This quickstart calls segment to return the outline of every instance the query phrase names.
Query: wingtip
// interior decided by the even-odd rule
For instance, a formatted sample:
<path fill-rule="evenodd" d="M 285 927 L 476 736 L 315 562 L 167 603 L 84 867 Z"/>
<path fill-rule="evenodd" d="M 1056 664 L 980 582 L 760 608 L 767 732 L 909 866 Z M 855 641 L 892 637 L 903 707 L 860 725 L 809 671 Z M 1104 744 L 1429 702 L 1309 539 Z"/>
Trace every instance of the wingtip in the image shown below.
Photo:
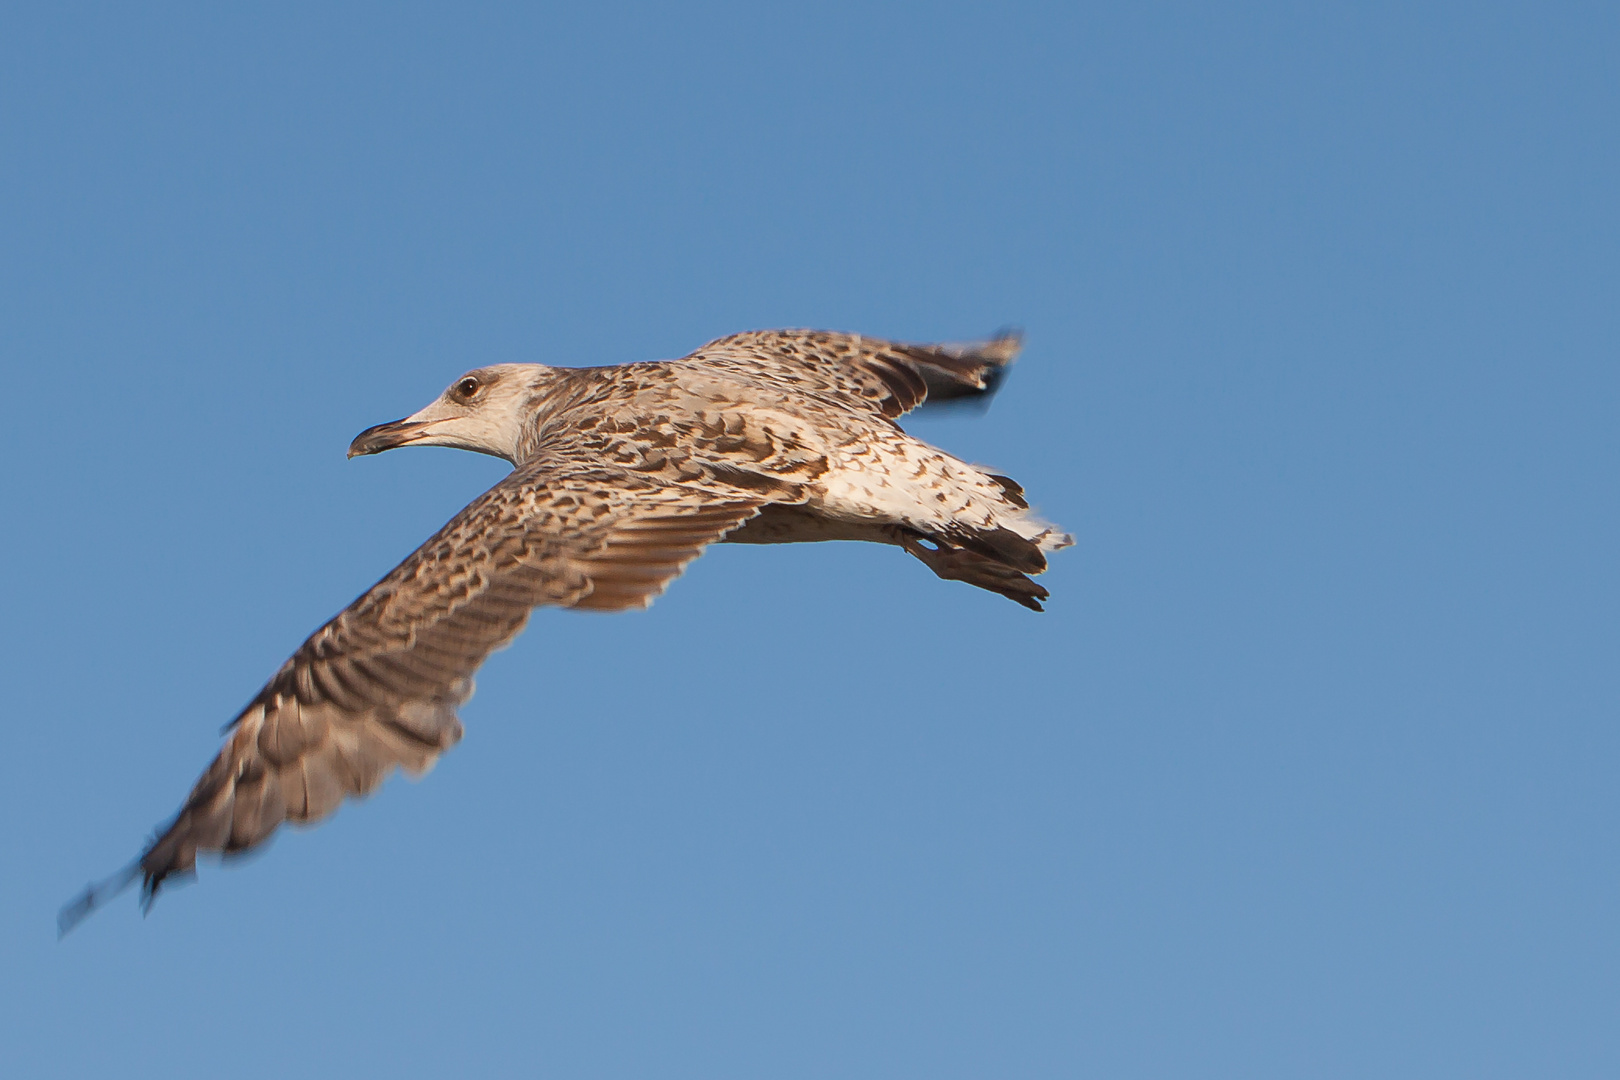
<path fill-rule="evenodd" d="M 62 939 L 96 910 L 129 888 L 142 873 L 141 862 L 137 860 L 99 882 L 90 884 L 79 896 L 59 910 L 57 918 L 58 940 Z"/>
<path fill-rule="evenodd" d="M 1022 328 L 1014 326 L 1004 326 L 993 334 L 982 346 L 980 351 L 985 357 L 996 361 L 1003 366 L 1013 361 L 1021 351 L 1025 334 Z"/>
<path fill-rule="evenodd" d="M 937 413 L 952 412 L 984 414 L 1005 382 L 1011 365 L 1021 351 L 1023 340 L 1023 330 L 1009 326 L 1001 329 L 988 339 L 925 347 L 952 359 L 944 376 L 932 375 L 925 368 L 924 377 L 929 383 L 928 398 L 920 408 Z"/>

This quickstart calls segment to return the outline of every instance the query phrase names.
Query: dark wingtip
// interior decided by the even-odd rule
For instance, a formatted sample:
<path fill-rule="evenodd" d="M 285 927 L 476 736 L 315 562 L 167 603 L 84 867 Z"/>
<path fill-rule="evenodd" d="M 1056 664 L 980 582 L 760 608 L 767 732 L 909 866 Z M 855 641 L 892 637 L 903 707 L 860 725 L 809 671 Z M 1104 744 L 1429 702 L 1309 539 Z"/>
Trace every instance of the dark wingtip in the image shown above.
<path fill-rule="evenodd" d="M 959 361 L 978 361 L 982 365 L 976 373 L 977 384 L 962 379 L 962 372 L 946 378 L 931 377 L 926 367 L 923 372 L 930 393 L 920 409 L 937 415 L 943 413 L 984 413 L 1005 381 L 1012 362 L 1021 351 L 1024 334 L 1020 328 L 1004 326 L 988 339 L 963 345 L 940 346 L 938 351 Z"/>
<path fill-rule="evenodd" d="M 100 882 L 89 885 L 85 891 L 61 909 L 57 917 L 58 939 L 62 939 L 94 911 L 130 887 L 141 874 L 141 862 L 137 860 Z"/>

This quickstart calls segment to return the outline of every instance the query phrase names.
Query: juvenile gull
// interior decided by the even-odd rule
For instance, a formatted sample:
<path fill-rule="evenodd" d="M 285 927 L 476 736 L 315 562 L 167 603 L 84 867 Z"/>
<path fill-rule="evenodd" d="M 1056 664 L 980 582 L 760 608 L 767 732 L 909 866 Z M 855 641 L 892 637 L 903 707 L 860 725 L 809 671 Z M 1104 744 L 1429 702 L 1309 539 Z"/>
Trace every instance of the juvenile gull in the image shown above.
<path fill-rule="evenodd" d="M 198 853 L 239 854 L 266 840 L 284 821 L 311 824 L 331 814 L 345 797 L 367 795 L 397 766 L 420 776 L 463 734 L 455 711 L 472 694 L 473 674 L 489 653 L 511 642 L 540 604 L 608 611 L 647 606 L 709 543 L 862 540 L 899 546 L 943 578 L 964 581 L 1039 611 L 1048 591 L 1030 578 L 1046 569 L 1046 554 L 1073 541 L 1033 515 L 1019 485 L 906 435 L 895 419 L 926 401 L 987 396 L 1020 348 L 1015 333 L 964 346 L 900 344 L 848 334 L 791 330 L 744 333 L 716 340 L 683 359 L 580 369 L 509 363 L 473 370 L 413 416 L 366 430 L 349 447 L 351 458 L 408 445 L 452 446 L 504 458 L 516 467 L 384 578 L 307 640 L 228 727 L 225 745 L 174 818 L 128 869 L 79 896 L 58 917 L 63 932 L 139 876 L 148 905 L 169 876 L 192 873 Z"/>

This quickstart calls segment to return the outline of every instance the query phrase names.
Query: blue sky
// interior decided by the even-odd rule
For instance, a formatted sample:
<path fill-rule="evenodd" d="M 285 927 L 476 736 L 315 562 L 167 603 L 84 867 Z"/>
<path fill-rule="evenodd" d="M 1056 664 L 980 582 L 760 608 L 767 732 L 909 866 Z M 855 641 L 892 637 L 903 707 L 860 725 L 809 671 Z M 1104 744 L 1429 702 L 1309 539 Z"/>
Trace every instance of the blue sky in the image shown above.
<path fill-rule="evenodd" d="M 1620 1067 L 1617 566 L 1620 19 L 1609 5 L 1447 5 L 591 7 L 386 5 L 7 8 L 0 14 L 0 350 L 9 401 L 0 437 L 9 747 L 0 760 L 0 1042 L 16 1075 L 890 1077 L 1613 1076 Z M 497 461 L 436 449 L 344 460 L 354 433 L 416 409 L 464 369 L 501 360 L 584 365 L 673 356 L 739 328 L 806 324 L 916 340 L 971 338 L 1012 323 L 1027 330 L 1027 352 L 988 414 L 917 419 L 915 433 L 1013 475 L 1079 542 L 1054 560 L 1046 615 L 934 577 L 898 552 L 843 544 L 711 551 L 650 612 L 602 618 L 549 610 L 483 670 L 463 741 L 423 783 L 395 780 L 375 797 L 163 898 L 146 919 L 127 896 L 58 944 L 55 910 L 88 880 L 123 864 L 178 805 L 230 718 L 297 643 L 504 471 Z"/>

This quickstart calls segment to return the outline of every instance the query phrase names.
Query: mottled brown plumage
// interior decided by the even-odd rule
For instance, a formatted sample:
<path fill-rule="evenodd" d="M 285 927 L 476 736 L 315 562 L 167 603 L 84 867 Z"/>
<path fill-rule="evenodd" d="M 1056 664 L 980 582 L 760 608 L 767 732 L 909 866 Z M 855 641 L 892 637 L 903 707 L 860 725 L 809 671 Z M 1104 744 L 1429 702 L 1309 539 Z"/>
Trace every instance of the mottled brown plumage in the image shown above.
<path fill-rule="evenodd" d="M 925 402 L 989 393 L 1019 348 L 1016 335 L 967 346 L 915 346 L 826 332 L 773 330 L 725 337 L 680 360 L 578 369 L 506 364 L 471 372 L 415 416 L 361 433 L 350 456 L 411 444 L 454 446 L 508 458 L 516 469 L 301 646 L 229 727 L 225 746 L 175 817 L 127 872 L 87 892 L 61 913 L 64 932 L 108 895 L 140 876 L 148 902 L 171 875 L 190 873 L 200 852 L 241 852 L 267 839 L 283 821 L 314 823 L 332 813 L 345 797 L 368 794 L 396 767 L 421 775 L 463 734 L 455 711 L 471 695 L 473 674 L 489 653 L 509 643 L 541 604 L 608 611 L 645 606 L 709 543 L 865 540 L 900 546 L 941 576 L 991 590 L 1038 611 L 1048 592 L 1030 579 L 1068 539 L 1033 517 L 1017 483 L 967 464 L 902 432 L 894 419 Z"/>

